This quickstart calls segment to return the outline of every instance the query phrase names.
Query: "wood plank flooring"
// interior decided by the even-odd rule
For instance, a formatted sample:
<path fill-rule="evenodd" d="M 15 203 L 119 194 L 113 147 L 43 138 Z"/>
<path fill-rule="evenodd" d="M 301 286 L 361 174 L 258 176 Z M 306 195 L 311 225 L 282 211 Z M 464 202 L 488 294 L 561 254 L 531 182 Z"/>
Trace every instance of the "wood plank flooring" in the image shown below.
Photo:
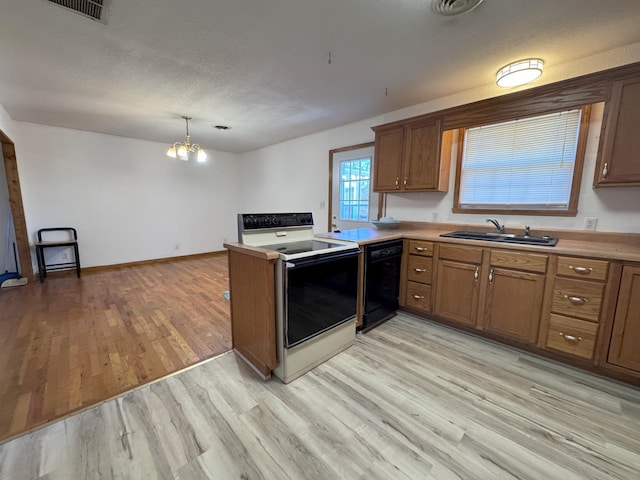
<path fill-rule="evenodd" d="M 74 273 L 51 273 L 43 284 L 31 282 L 26 286 L 0 290 L 0 441 L 77 410 L 81 409 L 229 350 L 231 346 L 229 304 L 221 295 L 228 288 L 227 255 L 188 257 L 159 263 L 83 272 L 82 278 L 77 279 Z"/>
<path fill-rule="evenodd" d="M 0 446 L 0 479 L 28 480 L 87 479 L 244 479 L 491 480 L 495 479 L 568 480 L 637 480 L 640 476 L 640 390 L 427 322 L 402 313 L 395 318 L 364 335 L 359 334 L 355 345 L 286 386 L 276 379 L 262 382 L 231 352 L 179 374 L 127 394 Z"/>

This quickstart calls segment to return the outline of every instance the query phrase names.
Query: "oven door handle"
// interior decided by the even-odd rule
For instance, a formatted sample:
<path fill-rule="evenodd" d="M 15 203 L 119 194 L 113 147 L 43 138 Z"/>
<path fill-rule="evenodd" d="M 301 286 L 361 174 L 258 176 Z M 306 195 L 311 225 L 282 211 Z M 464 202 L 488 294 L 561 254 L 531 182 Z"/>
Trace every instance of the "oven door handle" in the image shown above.
<path fill-rule="evenodd" d="M 315 255 L 311 257 L 307 257 L 292 261 L 286 261 L 285 265 L 287 269 L 300 268 L 329 262 L 358 255 L 362 252 L 359 248 L 354 250 L 348 250 L 335 253 L 321 254 Z"/>

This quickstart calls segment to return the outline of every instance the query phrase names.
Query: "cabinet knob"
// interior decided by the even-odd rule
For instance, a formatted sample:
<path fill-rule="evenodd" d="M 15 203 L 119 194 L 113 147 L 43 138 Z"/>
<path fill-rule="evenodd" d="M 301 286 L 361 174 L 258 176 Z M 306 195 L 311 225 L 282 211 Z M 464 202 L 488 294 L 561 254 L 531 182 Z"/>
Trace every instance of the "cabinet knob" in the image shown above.
<path fill-rule="evenodd" d="M 408 178 L 406 177 L 405 176 L 403 183 L 403 184 L 406 188 Z"/>
<path fill-rule="evenodd" d="M 607 177 L 608 171 L 608 163 L 604 163 L 603 169 L 602 172 L 602 177 L 605 178 Z"/>
<path fill-rule="evenodd" d="M 583 341 L 583 338 L 579 336 L 570 335 L 559 332 L 559 333 L 567 343 L 576 344 L 577 344 L 582 341 Z"/>
<path fill-rule="evenodd" d="M 565 294 L 564 297 L 566 299 L 571 303 L 575 305 L 583 305 L 588 302 L 588 298 L 584 297 L 573 296 Z"/>
<path fill-rule="evenodd" d="M 582 274 L 588 274 L 592 272 L 594 268 L 590 267 L 586 267 L 576 266 L 571 265 L 568 267 L 574 271 L 574 272 Z"/>
<path fill-rule="evenodd" d="M 399 177 L 396 177 L 395 184 L 395 188 L 398 189 L 399 189 Z"/>

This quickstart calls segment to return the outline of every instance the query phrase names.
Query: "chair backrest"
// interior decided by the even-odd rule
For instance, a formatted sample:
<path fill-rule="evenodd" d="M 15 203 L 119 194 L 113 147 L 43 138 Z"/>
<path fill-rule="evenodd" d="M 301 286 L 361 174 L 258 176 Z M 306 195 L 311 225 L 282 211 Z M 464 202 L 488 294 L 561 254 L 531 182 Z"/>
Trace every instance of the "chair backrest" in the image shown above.
<path fill-rule="evenodd" d="M 37 233 L 39 243 L 43 241 L 42 234 L 48 232 L 58 232 L 59 235 L 52 234 L 57 238 L 51 238 L 51 240 L 58 241 L 67 241 L 71 240 L 71 235 L 73 236 L 72 240 L 77 240 L 77 232 L 75 228 L 71 227 L 55 227 L 53 228 L 47 228 L 39 229 Z M 65 238 L 61 238 L 65 231 L 66 233 Z"/>

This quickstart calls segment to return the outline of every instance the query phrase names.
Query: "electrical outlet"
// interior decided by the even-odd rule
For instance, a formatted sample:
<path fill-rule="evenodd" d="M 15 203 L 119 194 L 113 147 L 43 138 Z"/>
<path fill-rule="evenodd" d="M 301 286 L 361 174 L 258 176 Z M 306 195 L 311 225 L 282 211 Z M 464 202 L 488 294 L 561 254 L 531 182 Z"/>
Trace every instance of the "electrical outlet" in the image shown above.
<path fill-rule="evenodd" d="M 432 215 L 432 222 L 436 223 L 437 221 L 438 223 L 439 216 L 437 212 L 433 212 Z"/>
<path fill-rule="evenodd" d="M 588 230 L 595 231 L 596 229 L 597 222 L 598 218 L 596 217 L 585 217 L 584 222 L 584 230 Z"/>
<path fill-rule="evenodd" d="M 321 201 L 320 204 L 320 209 L 325 209 L 326 207 L 326 201 Z"/>

